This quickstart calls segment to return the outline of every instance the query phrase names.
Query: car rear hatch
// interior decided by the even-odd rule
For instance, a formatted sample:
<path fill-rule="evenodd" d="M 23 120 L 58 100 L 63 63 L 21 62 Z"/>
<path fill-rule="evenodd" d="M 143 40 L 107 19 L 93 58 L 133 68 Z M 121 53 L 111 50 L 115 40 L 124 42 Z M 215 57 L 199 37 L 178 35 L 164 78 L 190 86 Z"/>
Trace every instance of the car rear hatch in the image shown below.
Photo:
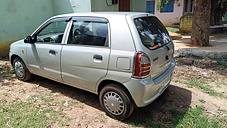
<path fill-rule="evenodd" d="M 142 78 L 148 76 L 146 75 L 149 75 L 154 79 L 167 70 L 173 57 L 174 47 L 171 39 L 167 31 L 162 23 L 154 16 L 146 16 L 144 17 L 134 18 L 134 22 L 136 29 L 137 29 L 140 40 L 138 41 L 140 45 L 138 49 L 137 48 L 138 53 L 136 54 L 143 52 L 148 59 L 149 59 L 150 65 L 150 70 L 149 74 L 145 74 L 146 76 L 142 76 Z"/>

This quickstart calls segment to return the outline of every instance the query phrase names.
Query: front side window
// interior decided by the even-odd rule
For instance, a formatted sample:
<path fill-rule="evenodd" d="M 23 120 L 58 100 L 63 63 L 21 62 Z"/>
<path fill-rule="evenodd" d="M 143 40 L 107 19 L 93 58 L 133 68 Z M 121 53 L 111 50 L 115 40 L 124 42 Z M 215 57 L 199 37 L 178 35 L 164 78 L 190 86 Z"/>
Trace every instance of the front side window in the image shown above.
<path fill-rule="evenodd" d="M 149 17 L 142 17 L 134 19 L 134 22 L 138 32 L 141 39 L 142 44 L 146 47 L 151 50 L 161 47 L 165 45 L 171 41 L 171 39 L 167 31 L 164 26 L 156 17 L 151 16 Z"/>
<path fill-rule="evenodd" d="M 36 33 L 37 37 L 37 42 L 52 43 L 61 43 L 65 29 L 67 25 L 67 22 L 63 21 L 55 21 L 57 22 L 52 22 L 49 24 L 37 34 Z"/>
<path fill-rule="evenodd" d="M 68 44 L 73 44 L 86 45 L 103 46 L 107 46 L 108 29 L 108 25 L 106 22 L 94 21 L 89 21 L 78 20 L 74 21 L 70 30 L 68 41 Z"/>

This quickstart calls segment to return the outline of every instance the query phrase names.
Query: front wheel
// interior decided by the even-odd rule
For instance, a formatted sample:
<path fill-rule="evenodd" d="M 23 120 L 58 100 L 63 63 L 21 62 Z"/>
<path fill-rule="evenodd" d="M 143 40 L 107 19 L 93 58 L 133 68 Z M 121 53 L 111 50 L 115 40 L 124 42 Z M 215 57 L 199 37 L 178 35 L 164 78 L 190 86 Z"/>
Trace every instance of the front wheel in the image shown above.
<path fill-rule="evenodd" d="M 31 78 L 31 74 L 24 63 L 21 59 L 17 57 L 17 58 L 14 59 L 13 64 L 13 68 L 17 78 L 22 81 L 26 81 L 30 79 Z"/>
<path fill-rule="evenodd" d="M 130 116 L 134 109 L 134 103 L 130 97 L 130 96 L 126 90 L 124 88 L 117 84 L 110 84 L 106 86 L 101 90 L 99 97 L 100 103 L 102 107 L 105 111 L 107 115 L 113 118 L 119 119 L 122 120 L 127 118 Z"/>

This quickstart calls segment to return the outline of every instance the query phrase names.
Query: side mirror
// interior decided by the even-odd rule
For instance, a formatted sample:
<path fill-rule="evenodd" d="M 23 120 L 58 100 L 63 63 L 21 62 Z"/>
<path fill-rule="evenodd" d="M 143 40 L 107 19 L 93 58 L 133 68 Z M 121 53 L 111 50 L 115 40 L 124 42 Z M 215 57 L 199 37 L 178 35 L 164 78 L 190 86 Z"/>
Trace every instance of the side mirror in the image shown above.
<path fill-rule="evenodd" d="M 33 40 L 31 36 L 27 36 L 24 40 L 25 43 L 33 43 Z"/>

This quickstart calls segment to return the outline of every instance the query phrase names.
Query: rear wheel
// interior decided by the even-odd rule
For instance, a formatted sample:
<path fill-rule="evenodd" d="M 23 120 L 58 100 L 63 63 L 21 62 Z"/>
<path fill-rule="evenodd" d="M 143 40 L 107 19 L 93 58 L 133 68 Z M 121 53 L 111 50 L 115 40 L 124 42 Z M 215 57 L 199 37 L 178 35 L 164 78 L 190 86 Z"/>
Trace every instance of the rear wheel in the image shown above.
<path fill-rule="evenodd" d="M 130 116 L 134 109 L 134 104 L 128 93 L 124 88 L 117 84 L 109 84 L 103 88 L 100 93 L 99 97 L 100 103 L 102 107 L 105 111 L 107 115 L 113 118 L 120 119 L 120 120 L 125 119 Z"/>
<path fill-rule="evenodd" d="M 31 78 L 31 74 L 22 60 L 18 57 L 14 59 L 13 64 L 13 68 L 17 78 L 22 81 L 26 81 L 30 79 Z"/>

